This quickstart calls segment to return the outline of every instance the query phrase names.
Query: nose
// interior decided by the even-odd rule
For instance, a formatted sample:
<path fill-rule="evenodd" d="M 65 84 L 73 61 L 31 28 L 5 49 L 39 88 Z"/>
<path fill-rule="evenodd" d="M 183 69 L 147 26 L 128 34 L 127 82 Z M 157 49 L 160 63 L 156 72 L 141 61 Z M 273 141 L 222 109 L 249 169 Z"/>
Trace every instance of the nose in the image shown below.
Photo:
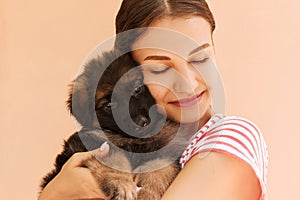
<path fill-rule="evenodd" d="M 177 71 L 177 77 L 175 82 L 174 80 L 174 92 L 181 93 L 193 94 L 193 93 L 198 86 L 198 80 L 199 72 L 197 72 L 192 65 L 188 63 L 185 63 L 181 65 Z"/>

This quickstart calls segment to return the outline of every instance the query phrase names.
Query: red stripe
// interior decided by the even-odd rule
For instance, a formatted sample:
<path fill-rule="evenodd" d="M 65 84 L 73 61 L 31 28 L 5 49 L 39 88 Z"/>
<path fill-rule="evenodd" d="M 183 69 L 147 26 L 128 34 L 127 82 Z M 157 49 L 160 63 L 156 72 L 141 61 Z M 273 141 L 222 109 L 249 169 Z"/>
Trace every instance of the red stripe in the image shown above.
<path fill-rule="evenodd" d="M 231 128 L 224 128 L 220 131 L 226 130 L 230 131 L 235 132 L 244 137 L 250 144 L 255 153 L 256 158 L 259 158 L 258 157 L 259 155 L 257 153 L 256 148 L 254 148 L 254 146 L 252 142 L 248 136 L 242 132 L 238 130 Z M 214 134 L 214 133 L 218 133 L 218 129 L 217 131 L 212 132 L 207 136 Z M 255 157 L 251 154 L 254 159 L 255 159 Z M 222 135 L 217 135 L 220 136 Z M 247 149 L 249 152 L 248 148 Z M 243 145 L 245 145 L 244 143 Z"/>
<path fill-rule="evenodd" d="M 194 139 L 195 139 L 195 143 L 199 142 L 201 139 L 202 137 L 203 139 L 202 134 L 205 132 L 202 130 L 200 130 L 197 134 Z M 209 129 L 212 125 L 216 123 L 216 121 L 212 119 L 210 121 L 213 123 L 209 125 L 207 125 L 207 124 L 203 127 L 200 129 L 205 129 L 203 128 Z M 217 116 L 215 117 L 219 118 L 219 120 L 223 118 L 221 116 Z M 198 135 L 201 134 L 201 136 Z"/>
<path fill-rule="evenodd" d="M 245 129 L 252 135 L 255 140 L 257 146 L 260 146 L 258 144 L 257 137 L 255 137 L 254 133 L 248 128 L 245 126 L 244 125 L 232 122 L 233 123 L 229 123 L 227 124 L 237 125 Z M 255 129 L 256 133 L 257 133 L 259 134 L 255 134 L 258 135 L 260 137 L 259 131 L 258 133 L 257 129 Z M 254 127 L 253 124 L 252 127 Z M 248 124 L 250 125 L 249 122 Z M 244 122 L 246 122 L 245 120 Z"/>
<path fill-rule="evenodd" d="M 234 131 L 238 133 L 248 140 L 249 141 L 251 145 L 254 150 L 257 157 L 258 159 L 258 156 L 261 156 L 257 154 L 257 150 L 259 149 L 255 148 L 254 147 L 254 146 L 249 137 L 247 136 L 243 133 L 235 129 L 223 128 L 222 128 L 219 130 L 213 131 L 216 129 L 222 127 L 220 126 L 231 125 L 236 125 L 241 127 L 247 130 L 253 137 L 256 143 L 257 148 L 259 146 L 257 140 L 257 139 L 251 131 L 246 127 L 240 124 L 236 123 L 229 123 L 227 122 L 213 128 L 204 134 L 203 133 L 201 140 L 204 137 L 206 137 L 212 134 L 223 131 L 224 130 L 230 130 Z"/>
<path fill-rule="evenodd" d="M 212 128 L 211 130 L 204 132 L 203 129 L 213 127 L 211 126 L 217 122 L 212 119 L 212 124 L 204 126 L 197 134 L 191 144 L 194 145 L 194 141 L 196 144 L 205 137 L 205 139 L 209 139 L 219 137 L 226 137 L 231 139 L 237 142 L 243 146 L 253 158 L 254 157 L 250 150 L 246 145 L 236 138 L 232 136 L 228 135 L 212 135 L 221 131 L 226 130 L 233 131 L 239 134 L 249 141 L 258 159 L 254 159 L 257 164 L 257 162 L 262 163 L 263 167 L 262 169 L 263 179 L 264 181 L 265 171 L 266 148 L 262 148 L 263 145 L 261 137 L 260 132 L 253 124 L 243 119 L 235 118 L 229 118 L 217 116 L 216 117 L 220 119 L 224 119 L 221 124 Z M 208 149 L 201 149 L 202 145 L 198 147 L 194 147 L 190 155 L 187 160 L 182 160 L 183 164 L 190 160 L 194 155 L 210 150 L 213 151 L 218 151 L 231 154 L 234 156 L 239 158 L 240 157 L 226 150 L 221 150 L 216 148 Z M 254 139 L 256 143 L 256 148 L 254 148 L 254 145 L 247 135 L 244 134 L 244 133 L 233 128 L 222 128 L 219 130 L 215 130 L 225 125 L 235 125 L 242 128 L 246 130 L 251 134 Z M 237 148 L 229 143 L 220 141 L 213 141 L 202 144 L 205 145 L 213 143 L 216 144 L 223 144 L 235 150 L 243 155 L 247 158 L 247 156 Z M 251 126 L 255 130 L 257 134 L 253 132 L 247 127 L 235 121 L 243 122 Z M 188 154 L 189 153 L 185 153 L 185 155 L 181 157 L 185 159 Z M 191 149 L 189 147 L 186 151 Z M 260 165 L 256 166 L 260 168 Z M 260 148 L 261 151 L 259 151 L 259 146 Z M 257 140 L 259 137 L 259 141 Z"/>
<path fill-rule="evenodd" d="M 242 162 L 247 162 L 245 160 L 233 153 L 222 149 L 213 149 L 210 151 L 214 152 L 218 152 L 222 153 L 229 154 L 238 159 L 244 161 Z M 200 153 L 206 152 L 211 150 L 208 149 L 204 149 L 199 152 Z M 249 163 L 246 164 L 248 164 L 252 167 Z M 260 181 L 260 177 L 258 177 L 259 179 Z"/>
<path fill-rule="evenodd" d="M 258 134 L 258 136 L 260 140 L 260 144 L 259 146 L 261 150 L 260 152 L 262 153 L 261 157 L 259 157 L 263 160 L 261 160 L 263 169 L 262 168 L 263 172 L 263 176 L 265 176 L 265 170 L 266 166 L 265 165 L 265 161 L 266 149 L 262 147 L 262 143 L 261 140 L 262 140 L 260 131 L 255 127 L 253 123 L 251 123 L 248 121 L 244 119 L 235 119 L 243 122 L 244 122 L 251 126 L 251 127 L 255 129 L 255 130 Z"/>
<path fill-rule="evenodd" d="M 200 138 L 196 140 L 196 144 L 197 143 L 205 137 L 206 137 L 215 133 L 222 132 L 220 131 L 226 130 L 233 131 L 241 135 L 247 140 L 248 140 L 252 147 L 255 153 L 257 159 L 258 157 L 257 150 L 254 146 L 252 142 L 249 137 L 240 131 L 237 130 L 232 128 L 223 128 L 219 130 L 215 131 L 214 130 L 221 127 L 221 126 L 230 125 L 235 125 L 243 128 L 249 132 L 253 137 L 255 141 L 257 146 L 258 146 L 258 143 L 256 138 L 252 132 L 251 133 L 250 129 L 241 124 L 237 123 L 229 122 L 225 122 L 227 123 L 223 123 L 202 134 Z M 233 140 L 235 140 L 242 145 L 249 153 L 254 159 L 256 162 L 258 164 L 257 162 L 261 162 L 258 160 L 257 161 L 251 152 L 250 152 L 249 148 L 247 148 L 245 144 L 240 141 L 240 142 L 237 141 L 237 139 L 232 137 Z M 230 121 L 233 119 L 226 119 L 228 120 L 224 120 L 224 122 L 226 121 Z M 193 149 L 192 154 L 194 153 L 197 148 L 195 149 Z M 255 130 L 257 130 L 256 128 Z"/>
<path fill-rule="evenodd" d="M 211 142 L 205 143 L 208 144 L 223 144 L 230 147 L 235 150 L 238 151 L 238 152 L 246 157 L 245 154 L 238 149 L 234 146 L 228 143 L 221 141 L 216 141 L 218 142 L 213 141 Z M 192 157 L 197 154 L 198 154 L 204 150 L 200 150 L 202 151 L 198 151 L 191 155 L 192 156 L 188 159 L 190 160 L 191 158 Z M 213 148 L 209 150 L 214 150 L 214 148 Z M 234 156 L 238 157 L 237 155 Z M 225 150 L 224 150 L 224 151 L 228 152 Z"/>
<path fill-rule="evenodd" d="M 243 122 L 250 126 L 255 130 L 257 134 L 255 134 L 246 127 L 241 124 L 236 124 L 244 128 L 250 132 L 254 138 L 258 149 L 254 148 L 256 155 L 258 155 L 258 162 L 262 164 L 262 169 L 261 169 L 263 172 L 263 176 L 265 176 L 265 172 L 266 164 L 265 166 L 266 153 L 266 149 L 262 147 L 263 143 L 261 141 L 261 134 L 260 132 L 253 123 L 249 122 L 244 119 L 237 118 L 227 119 L 225 117 L 224 122 L 232 121 L 236 120 L 237 121 Z M 257 137 L 254 136 L 257 135 L 259 139 L 259 143 L 257 140 Z M 224 123 L 227 124 L 231 124 L 229 123 Z M 212 128 L 210 131 L 213 130 Z M 261 168 L 260 166 L 257 167 Z M 213 128 L 216 129 L 216 127 Z M 260 152 L 259 150 L 260 148 Z M 253 145 L 252 146 L 253 148 Z"/>
<path fill-rule="evenodd" d="M 243 119 L 235 119 L 246 123 L 255 129 L 255 130 L 258 134 L 258 136 L 260 140 L 260 147 L 261 151 L 263 151 L 261 156 L 262 160 L 261 161 L 263 166 L 261 167 L 263 167 L 262 171 L 263 169 L 263 177 L 265 174 L 265 162 L 264 164 L 265 156 L 266 152 L 264 148 L 262 148 L 261 135 L 260 131 L 251 123 Z"/>
<path fill-rule="evenodd" d="M 214 148 L 216 149 L 203 149 L 200 151 L 196 153 L 201 153 L 209 151 L 216 152 L 225 153 L 223 154 L 228 154 L 242 161 L 242 162 L 246 162 L 249 166 L 250 165 L 251 168 L 253 168 L 249 162 L 248 164 L 245 160 L 233 153 L 225 150 L 224 149 L 220 149 Z M 257 175 L 255 170 L 255 174 L 256 176 L 259 180 L 260 184 L 263 184 L 263 186 L 265 182 L 264 177 L 260 177 L 258 173 Z M 263 195 L 266 193 L 262 194 Z"/>
<path fill-rule="evenodd" d="M 256 164 L 258 165 L 257 161 L 249 149 L 243 142 L 236 138 L 232 136 L 228 135 L 220 135 L 222 136 L 218 135 L 213 135 L 211 136 L 210 136 L 206 138 L 208 140 L 209 139 L 221 137 L 225 137 L 233 140 L 238 143 L 246 149 L 246 151 L 250 154 L 252 158 L 254 158 Z M 203 146 L 207 144 L 208 143 L 204 143 Z"/>
<path fill-rule="evenodd" d="M 225 118 L 222 116 L 217 115 L 216 117 L 220 119 Z"/>

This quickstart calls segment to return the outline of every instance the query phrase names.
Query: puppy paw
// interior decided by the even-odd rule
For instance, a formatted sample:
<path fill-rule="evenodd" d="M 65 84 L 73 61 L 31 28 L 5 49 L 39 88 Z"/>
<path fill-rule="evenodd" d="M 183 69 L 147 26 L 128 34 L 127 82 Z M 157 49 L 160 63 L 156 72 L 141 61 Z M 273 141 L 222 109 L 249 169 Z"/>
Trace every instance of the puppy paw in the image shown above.
<path fill-rule="evenodd" d="M 134 183 L 133 176 L 130 172 L 131 172 L 131 167 L 129 162 L 127 158 L 121 154 L 115 153 L 108 156 L 104 159 L 100 161 L 94 158 L 84 161 L 84 165 L 89 169 L 95 178 L 98 183 L 100 188 L 109 200 L 137 200 L 136 184 Z M 124 170 L 125 171 L 113 168 L 117 163 L 113 161 L 116 160 L 120 163 Z"/>
<path fill-rule="evenodd" d="M 138 200 L 160 200 L 163 195 L 178 173 L 180 169 L 177 163 L 170 163 L 170 161 L 166 159 L 157 159 L 149 161 L 143 165 L 138 167 L 134 170 L 136 173 L 135 177 L 134 177 L 136 182 L 138 186 L 141 186 L 141 190 L 138 193 Z M 158 166 L 163 166 L 162 168 L 153 171 L 153 168 L 157 169 L 155 168 Z"/>
<path fill-rule="evenodd" d="M 141 188 L 139 192 L 138 191 L 137 200 L 160 200 L 162 195 L 159 194 L 155 192 L 151 191 L 148 190 L 152 188 Z"/>
<path fill-rule="evenodd" d="M 119 175 L 114 174 L 107 177 L 103 180 L 101 184 L 101 188 L 104 193 L 109 199 L 114 200 L 136 200 L 137 198 L 136 186 L 133 181 L 133 180 L 128 179 L 128 175 L 126 178 L 124 175 L 117 174 Z"/>

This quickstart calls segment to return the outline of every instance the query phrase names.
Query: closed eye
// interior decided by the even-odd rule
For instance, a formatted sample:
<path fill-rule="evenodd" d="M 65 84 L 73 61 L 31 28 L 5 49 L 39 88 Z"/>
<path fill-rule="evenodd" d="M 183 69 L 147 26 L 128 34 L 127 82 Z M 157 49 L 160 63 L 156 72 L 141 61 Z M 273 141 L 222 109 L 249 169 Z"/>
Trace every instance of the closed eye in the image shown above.
<path fill-rule="evenodd" d="M 193 64 L 194 62 L 194 64 L 207 63 L 205 62 L 209 61 L 210 58 L 208 57 L 205 58 L 200 60 L 197 60 L 191 61 L 189 62 Z"/>
<path fill-rule="evenodd" d="M 163 68 L 151 69 L 150 72 L 154 74 L 161 74 L 169 70 L 171 68 L 169 67 L 165 67 Z"/>
<path fill-rule="evenodd" d="M 145 63 L 147 64 L 143 64 L 143 71 L 147 71 L 151 73 L 152 74 L 156 75 L 161 74 L 169 70 L 170 68 L 170 67 L 164 64 L 160 63 L 149 63 L 151 64 Z"/>

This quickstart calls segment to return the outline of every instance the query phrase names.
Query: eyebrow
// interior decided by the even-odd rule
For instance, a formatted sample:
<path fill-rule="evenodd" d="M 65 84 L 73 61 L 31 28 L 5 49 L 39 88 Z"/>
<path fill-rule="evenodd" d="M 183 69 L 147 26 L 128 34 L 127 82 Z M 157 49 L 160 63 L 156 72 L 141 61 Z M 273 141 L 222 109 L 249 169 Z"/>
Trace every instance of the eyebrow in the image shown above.
<path fill-rule="evenodd" d="M 147 56 L 144 60 L 144 61 L 149 60 L 172 60 L 169 57 L 165 56 Z M 188 55 L 189 56 L 197 52 L 210 46 L 210 44 L 206 43 L 192 50 Z"/>
<path fill-rule="evenodd" d="M 147 60 L 172 60 L 168 57 L 166 56 L 147 56 L 144 60 L 144 61 Z"/>
<path fill-rule="evenodd" d="M 208 47 L 210 47 L 210 44 L 206 43 L 198 47 L 191 51 L 188 55 L 189 56 L 199 51 Z"/>

